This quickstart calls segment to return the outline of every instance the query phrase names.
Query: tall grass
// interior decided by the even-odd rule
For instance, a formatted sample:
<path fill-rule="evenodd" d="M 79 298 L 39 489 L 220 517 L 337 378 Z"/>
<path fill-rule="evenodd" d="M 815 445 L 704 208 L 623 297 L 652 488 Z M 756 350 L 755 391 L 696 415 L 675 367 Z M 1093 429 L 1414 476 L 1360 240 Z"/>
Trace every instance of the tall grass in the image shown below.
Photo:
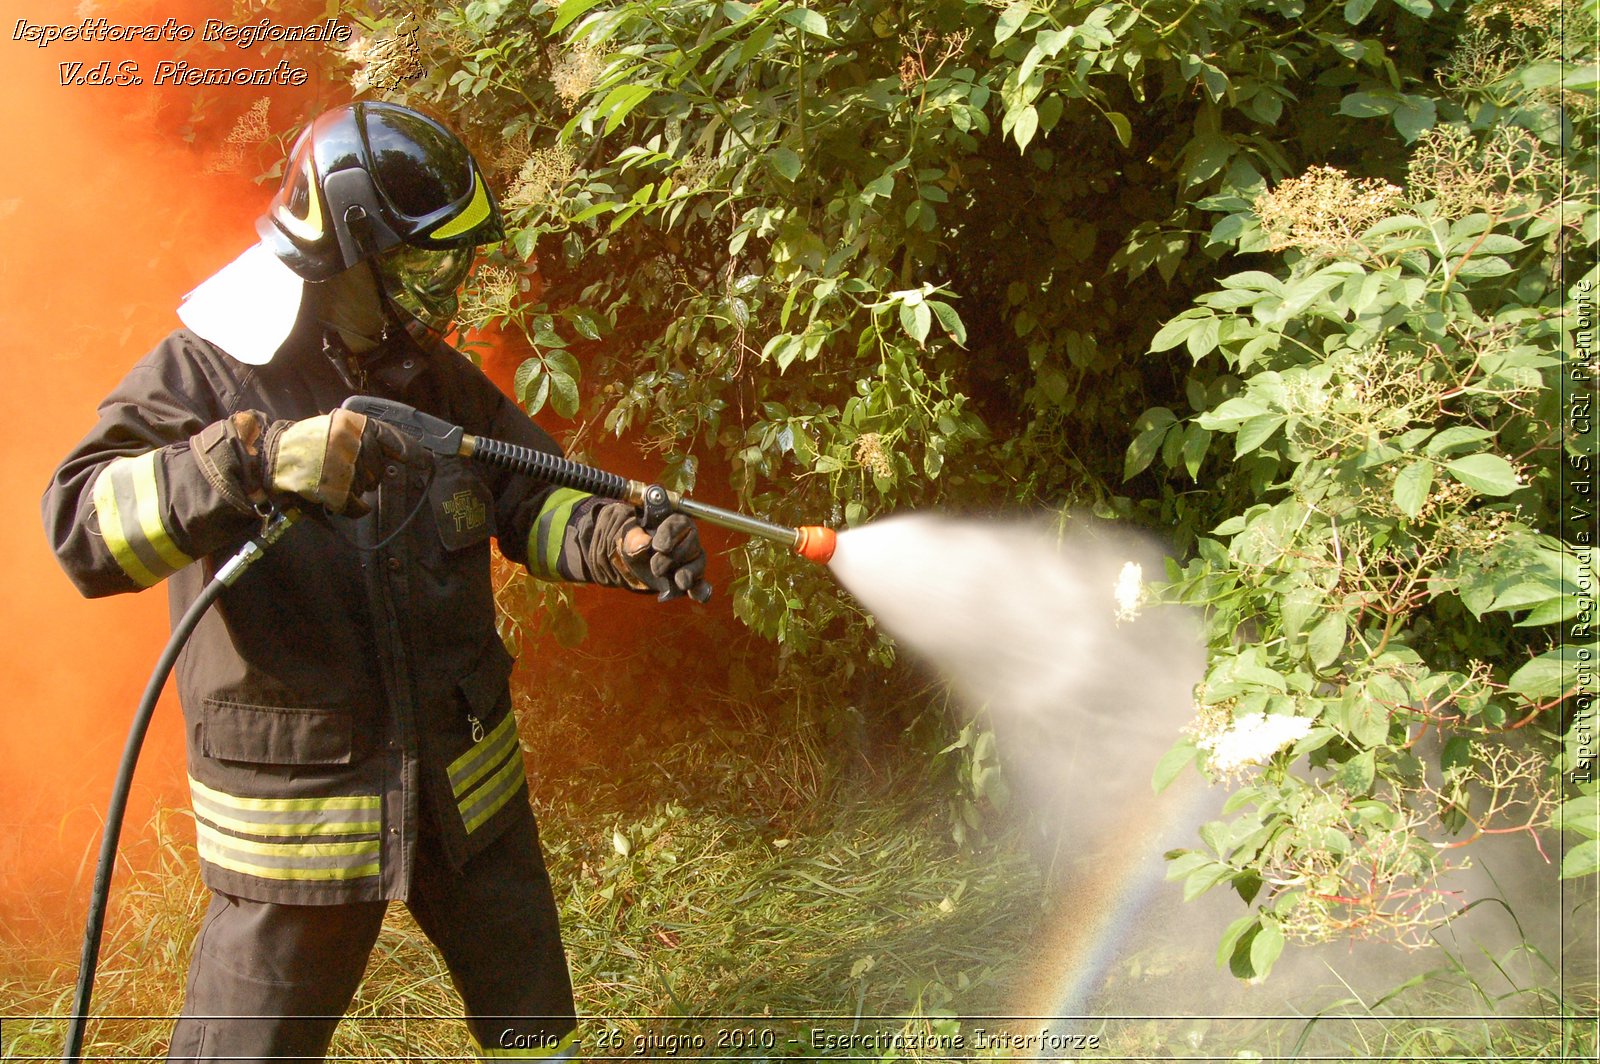
<path fill-rule="evenodd" d="M 525 745 L 550 754 L 531 763 L 547 861 L 560 899 L 564 936 L 590 1058 L 691 1059 L 697 1057 L 1018 1058 L 1016 1053 L 920 1050 L 932 1036 L 966 1033 L 1021 1001 L 1045 911 L 1046 884 L 1014 825 L 981 851 L 951 844 L 944 793 L 928 780 L 926 755 L 839 738 L 798 700 L 766 717 L 747 705 L 700 706 L 693 716 L 636 706 L 629 718 L 591 722 L 613 740 L 586 749 L 570 741 L 580 713 L 594 715 L 596 702 L 557 702 L 523 713 Z M 1465 964 L 1455 960 L 1375 1001 L 1353 996 L 1289 1023 L 1239 1019 L 1159 1024 L 1106 1021 L 1076 1025 L 1095 1038 L 1094 1060 L 1593 1060 L 1596 1050 L 1593 995 L 1562 998 L 1536 985 L 1490 1001 Z M 141 870 L 120 876 L 108 922 L 87 1051 L 104 1059 L 160 1058 L 181 1000 L 188 950 L 207 896 L 198 882 L 187 814 L 168 811 L 147 827 L 138 849 L 151 855 Z M 439 957 L 401 906 L 392 906 L 355 1003 L 334 1038 L 334 1059 L 470 1059 L 459 1001 Z M 62 1045 L 78 947 L 71 931 L 43 940 L 0 936 L 0 1060 L 56 1059 Z M 812 1029 L 834 1036 L 885 1032 L 910 1038 L 902 1050 L 812 1045 Z M 1542 1018 L 1512 1022 L 1414 1019 L 1504 1009 Z"/>

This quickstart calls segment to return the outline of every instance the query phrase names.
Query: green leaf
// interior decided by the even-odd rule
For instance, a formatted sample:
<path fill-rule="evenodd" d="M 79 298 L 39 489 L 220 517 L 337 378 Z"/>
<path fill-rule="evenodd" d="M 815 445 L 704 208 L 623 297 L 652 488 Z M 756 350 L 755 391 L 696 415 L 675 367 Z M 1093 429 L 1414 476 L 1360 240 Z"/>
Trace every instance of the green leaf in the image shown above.
<path fill-rule="evenodd" d="M 1267 920 L 1263 925 L 1261 930 L 1254 938 L 1250 946 L 1250 965 L 1255 979 L 1263 978 L 1268 974 L 1281 954 L 1284 947 L 1284 937 L 1276 921 Z"/>
<path fill-rule="evenodd" d="M 1192 479 L 1198 482 L 1198 473 L 1212 437 L 1211 431 L 1196 423 L 1191 423 L 1185 430 L 1182 455 L 1185 467 Z"/>
<path fill-rule="evenodd" d="M 600 322 L 593 313 L 580 309 L 572 310 L 571 319 L 574 327 L 579 334 L 586 339 L 593 340 L 598 340 L 602 337 Z"/>
<path fill-rule="evenodd" d="M 1185 312 L 1164 324 L 1151 341 L 1150 352 L 1157 353 L 1174 347 L 1185 340 L 1191 330 L 1197 327 L 1201 315 L 1207 312 Z"/>
<path fill-rule="evenodd" d="M 797 180 L 802 170 L 802 164 L 798 155 L 790 149 L 785 147 L 779 147 L 770 152 L 767 158 L 771 166 L 779 175 L 792 182 Z"/>
<path fill-rule="evenodd" d="M 1018 112 L 1012 131 L 1013 136 L 1020 149 L 1025 150 L 1037 131 L 1039 124 L 1039 115 L 1037 109 L 1031 105 L 1026 105 Z"/>
<path fill-rule="evenodd" d="M 1364 794 L 1372 784 L 1375 774 L 1375 750 L 1368 749 L 1345 762 L 1338 770 L 1335 779 L 1339 786 L 1352 795 Z"/>
<path fill-rule="evenodd" d="M 1002 12 L 997 21 L 995 32 L 995 44 L 999 45 L 1017 33 L 1024 21 L 1033 10 L 1032 0 L 1018 0 Z"/>
<path fill-rule="evenodd" d="M 1396 504 L 1407 517 L 1415 520 L 1426 502 L 1434 480 L 1434 467 L 1432 462 L 1427 460 L 1416 460 L 1404 467 L 1396 477 L 1393 487 L 1393 497 Z"/>
<path fill-rule="evenodd" d="M 960 346 L 965 346 L 967 336 L 965 326 L 955 308 L 941 301 L 929 299 L 926 303 L 932 310 L 945 332 Z"/>
<path fill-rule="evenodd" d="M 600 4 L 604 0 L 564 0 L 557 9 L 555 18 L 550 31 L 551 36 L 558 33 L 583 14 Z"/>
<path fill-rule="evenodd" d="M 1338 113 L 1360 118 L 1377 117 L 1391 114 L 1400 103 L 1399 97 L 1395 95 L 1382 95 L 1371 93 L 1359 92 L 1349 94 L 1342 98 Z"/>
<path fill-rule="evenodd" d="M 518 366 L 513 377 L 513 392 L 519 403 L 527 404 L 529 399 L 529 391 L 544 373 L 543 363 L 538 358 L 526 358 Z"/>
<path fill-rule="evenodd" d="M 1498 496 L 1508 495 L 1520 487 L 1515 469 L 1508 460 L 1501 456 L 1488 453 L 1478 453 L 1445 463 L 1445 468 L 1456 480 L 1482 494 Z"/>
<path fill-rule="evenodd" d="M 899 314 L 902 327 L 906 333 L 920 345 L 924 344 L 931 328 L 932 314 L 927 305 L 921 302 L 914 304 L 906 302 L 900 305 Z"/>
<path fill-rule="evenodd" d="M 1424 132 L 1435 125 L 1437 118 L 1436 106 L 1433 100 L 1422 96 L 1408 95 L 1403 97 L 1401 103 L 1393 112 L 1393 119 L 1395 126 L 1407 143 L 1412 143 Z"/>
<path fill-rule="evenodd" d="M 1249 979 L 1255 977 L 1256 973 L 1252 960 L 1254 941 L 1262 933 L 1262 924 L 1259 917 L 1251 916 L 1252 923 L 1238 936 L 1228 960 L 1230 971 L 1237 979 Z"/>
<path fill-rule="evenodd" d="M 1179 741 L 1160 758 L 1152 776 L 1152 787 L 1155 794 L 1164 791 L 1182 771 L 1196 760 L 1200 750 L 1191 740 L 1185 739 Z"/>
<path fill-rule="evenodd" d="M 550 404 L 555 413 L 562 418 L 572 418 L 577 411 L 579 404 L 579 392 L 577 382 L 573 377 L 560 370 L 552 369 L 548 375 L 551 386 Z"/>
<path fill-rule="evenodd" d="M 611 90 L 596 109 L 596 117 L 605 117 L 604 132 L 611 133 L 629 113 L 652 95 L 655 88 L 648 84 L 628 84 L 619 86 Z"/>
<path fill-rule="evenodd" d="M 1494 436 L 1493 430 L 1475 428 L 1464 426 L 1452 426 L 1441 431 L 1429 441 L 1425 449 L 1429 455 L 1442 455 Z"/>
<path fill-rule="evenodd" d="M 1220 320 L 1213 316 L 1200 319 L 1185 338 L 1189 352 L 1196 362 L 1217 347 L 1220 330 Z"/>
<path fill-rule="evenodd" d="M 529 226 L 516 231 L 512 238 L 512 246 L 523 261 L 527 261 L 533 257 L 539 231 L 537 227 Z"/>
<path fill-rule="evenodd" d="M 1130 479 L 1147 468 L 1161 449 L 1164 440 L 1173 423 L 1169 421 L 1156 425 L 1141 432 L 1130 445 L 1125 455 L 1124 472 L 1124 481 Z"/>
<path fill-rule="evenodd" d="M 1131 146 L 1132 134 L 1132 126 L 1127 117 L 1118 112 L 1107 112 L 1106 117 L 1112 126 L 1121 145 L 1126 148 Z"/>
<path fill-rule="evenodd" d="M 1236 457 L 1240 457 L 1255 450 L 1272 437 L 1286 421 L 1285 415 L 1269 412 L 1256 415 L 1246 419 L 1240 426 L 1236 438 Z"/>
<path fill-rule="evenodd" d="M 779 17 L 785 22 L 811 35 L 826 39 L 830 37 L 827 21 L 820 13 L 804 8 L 792 8 L 783 12 Z"/>
<path fill-rule="evenodd" d="M 1307 638 L 1307 650 L 1314 666 L 1320 669 L 1331 665 L 1343 650 L 1347 635 L 1347 622 L 1345 614 L 1341 612 L 1333 612 L 1328 614 L 1312 629 Z"/>
<path fill-rule="evenodd" d="M 1218 967 L 1230 962 L 1241 940 L 1258 933 L 1260 918 L 1258 914 L 1251 913 L 1234 920 L 1225 931 L 1219 943 L 1216 962 Z"/>
<path fill-rule="evenodd" d="M 1560 879 L 1572 879 L 1600 872 L 1600 840 L 1588 840 L 1569 850 L 1563 859 Z"/>
<path fill-rule="evenodd" d="M 1517 669 L 1507 681 L 1508 690 L 1529 700 L 1543 700 L 1557 697 L 1576 685 L 1580 671 L 1591 674 L 1600 652 L 1600 643 L 1579 646 L 1564 645 L 1530 660 Z"/>
<path fill-rule="evenodd" d="M 1343 13 L 1346 22 L 1351 25 L 1358 25 L 1371 11 L 1377 0 L 1347 0 Z"/>

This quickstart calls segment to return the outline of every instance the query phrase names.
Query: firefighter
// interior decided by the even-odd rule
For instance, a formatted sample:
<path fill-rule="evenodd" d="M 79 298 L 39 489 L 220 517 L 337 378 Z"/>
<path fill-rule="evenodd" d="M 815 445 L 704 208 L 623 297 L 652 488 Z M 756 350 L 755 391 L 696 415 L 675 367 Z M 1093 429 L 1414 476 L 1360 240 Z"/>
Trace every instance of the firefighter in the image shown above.
<path fill-rule="evenodd" d="M 496 632 L 489 543 L 537 576 L 703 598 L 705 558 L 693 523 L 676 514 L 646 532 L 632 507 L 454 459 L 426 457 L 390 426 L 338 408 L 353 393 L 394 398 L 468 430 L 558 454 L 556 443 L 442 337 L 477 247 L 504 238 L 497 203 L 465 145 L 432 118 L 392 104 L 364 101 L 319 115 L 293 147 L 280 191 L 257 223 L 260 241 L 189 295 L 177 313 L 183 324 L 137 364 L 99 408 L 99 422 L 58 468 L 43 500 L 44 523 L 61 564 L 85 596 L 130 592 L 166 581 L 175 618 L 275 506 L 308 513 L 202 619 L 177 667 L 202 878 L 213 894 L 193 948 L 184 1008 L 174 1027 L 169 1060 L 321 1058 L 359 982 L 389 900 L 403 901 L 442 954 L 464 1003 L 469 1031 L 482 1057 L 573 1057 L 576 1019 L 552 892 L 538 844 L 508 685 L 513 662 Z"/>

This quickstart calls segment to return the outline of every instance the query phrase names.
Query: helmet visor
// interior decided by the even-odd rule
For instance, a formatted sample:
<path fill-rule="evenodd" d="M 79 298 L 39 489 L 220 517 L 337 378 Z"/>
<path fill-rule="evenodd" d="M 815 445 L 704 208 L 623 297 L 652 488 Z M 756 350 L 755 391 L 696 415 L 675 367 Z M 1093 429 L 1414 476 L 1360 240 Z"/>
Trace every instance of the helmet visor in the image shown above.
<path fill-rule="evenodd" d="M 401 245 L 376 258 L 376 267 L 388 295 L 401 308 L 431 330 L 441 334 L 447 330 L 458 309 L 458 291 L 471 272 L 475 256 L 474 248 L 436 250 Z"/>

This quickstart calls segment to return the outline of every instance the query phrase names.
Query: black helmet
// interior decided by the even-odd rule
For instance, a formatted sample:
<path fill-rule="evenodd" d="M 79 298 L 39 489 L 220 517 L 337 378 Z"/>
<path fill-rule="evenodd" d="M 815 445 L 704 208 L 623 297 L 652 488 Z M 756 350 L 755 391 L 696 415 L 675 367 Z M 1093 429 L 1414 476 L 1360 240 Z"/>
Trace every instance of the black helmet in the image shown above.
<path fill-rule="evenodd" d="M 359 102 L 330 110 L 316 118 L 300 136 L 290 155 L 280 190 L 256 226 L 260 235 L 281 261 L 306 281 L 321 281 L 400 245 L 433 250 L 463 249 L 504 239 L 502 220 L 493 195 L 472 156 L 456 136 L 433 119 L 402 106 L 381 102 Z"/>

